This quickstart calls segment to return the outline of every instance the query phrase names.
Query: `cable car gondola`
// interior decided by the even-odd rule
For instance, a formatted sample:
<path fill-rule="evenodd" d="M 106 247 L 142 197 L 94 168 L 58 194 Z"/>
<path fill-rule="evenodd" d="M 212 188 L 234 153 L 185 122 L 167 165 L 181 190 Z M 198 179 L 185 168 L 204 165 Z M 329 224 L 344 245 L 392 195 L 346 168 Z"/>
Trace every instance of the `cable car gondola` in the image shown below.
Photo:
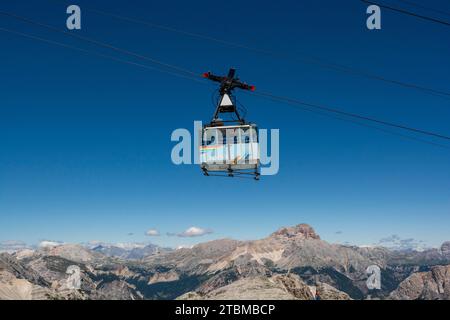
<path fill-rule="evenodd" d="M 260 164 L 258 133 L 258 129 L 256 125 L 251 123 L 247 123 L 240 115 L 236 106 L 236 101 L 233 95 L 233 90 L 237 88 L 247 90 L 254 91 L 255 87 L 242 82 L 235 78 L 235 69 L 230 69 L 227 76 L 218 76 L 214 75 L 209 72 L 204 74 L 204 77 L 212 81 L 220 83 L 219 95 L 220 95 L 212 121 L 202 128 L 202 143 L 200 147 L 200 157 L 201 169 L 206 176 L 253 176 L 257 181 L 260 176 L 259 168 Z M 228 115 L 228 120 L 218 117 Z"/>

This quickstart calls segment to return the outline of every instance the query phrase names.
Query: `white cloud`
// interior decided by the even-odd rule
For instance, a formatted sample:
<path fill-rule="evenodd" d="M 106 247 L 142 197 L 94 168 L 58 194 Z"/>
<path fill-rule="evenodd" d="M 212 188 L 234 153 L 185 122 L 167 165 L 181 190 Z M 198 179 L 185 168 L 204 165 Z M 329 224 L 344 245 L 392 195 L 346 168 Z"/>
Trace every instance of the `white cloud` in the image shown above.
<path fill-rule="evenodd" d="M 149 229 L 145 234 L 148 236 L 159 236 L 160 234 L 158 230 L 156 229 Z"/>
<path fill-rule="evenodd" d="M 412 238 L 403 239 L 398 235 L 395 234 L 388 237 L 380 239 L 378 243 L 378 245 L 389 248 L 389 249 L 398 250 L 408 250 L 423 251 L 428 248 L 425 242 L 421 240 L 419 240 Z"/>
<path fill-rule="evenodd" d="M 176 247 L 176 250 L 183 249 L 189 249 L 193 248 L 193 245 L 180 245 Z"/>
<path fill-rule="evenodd" d="M 196 237 L 201 236 L 212 233 L 213 231 L 209 229 L 205 229 L 193 226 L 189 228 L 183 232 L 178 234 L 179 237 Z"/>
<path fill-rule="evenodd" d="M 62 242 L 57 241 L 43 240 L 38 245 L 39 248 L 46 248 L 59 246 L 65 244 Z"/>

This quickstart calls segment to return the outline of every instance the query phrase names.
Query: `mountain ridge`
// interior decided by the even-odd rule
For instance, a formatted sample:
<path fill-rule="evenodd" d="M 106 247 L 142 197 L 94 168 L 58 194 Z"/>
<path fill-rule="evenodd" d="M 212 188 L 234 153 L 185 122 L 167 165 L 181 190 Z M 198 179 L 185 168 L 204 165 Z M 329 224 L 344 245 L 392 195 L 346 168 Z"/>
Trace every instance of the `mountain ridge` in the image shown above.
<path fill-rule="evenodd" d="M 230 298 L 319 299 L 425 299 L 430 298 L 447 299 L 448 295 L 442 293 L 441 287 L 450 282 L 450 272 L 444 271 L 450 263 L 450 242 L 446 242 L 438 249 L 430 249 L 423 251 L 393 251 L 383 247 L 362 247 L 334 244 L 322 240 L 312 227 L 305 223 L 290 227 L 283 227 L 262 239 L 243 241 L 228 239 L 215 240 L 176 250 L 161 250 L 153 246 L 129 246 L 128 250 L 116 250 L 120 247 L 100 245 L 89 247 L 72 244 L 58 244 L 33 250 L 26 249 L 12 254 L 2 253 L 0 257 L 0 298 L 49 299 L 226 299 Z M 381 271 L 381 290 L 367 289 L 367 266 L 377 265 Z M 68 285 L 68 270 L 80 270 L 80 287 L 72 290 Z M 410 294 L 417 291 L 424 292 L 419 295 Z M 240 293 L 238 287 L 247 288 Z M 134 249 L 142 250 L 135 255 Z"/>

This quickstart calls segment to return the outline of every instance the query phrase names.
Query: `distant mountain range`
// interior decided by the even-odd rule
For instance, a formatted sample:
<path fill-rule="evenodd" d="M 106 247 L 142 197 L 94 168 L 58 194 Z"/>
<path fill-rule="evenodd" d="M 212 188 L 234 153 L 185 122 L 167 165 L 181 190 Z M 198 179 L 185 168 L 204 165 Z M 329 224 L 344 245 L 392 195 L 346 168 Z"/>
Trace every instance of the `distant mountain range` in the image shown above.
<path fill-rule="evenodd" d="M 199 244 L 193 247 L 174 250 L 162 248 L 152 245 L 122 245 L 100 244 L 89 246 L 66 244 L 55 244 L 33 249 L 28 248 L 0 254 L 0 299 L 340 299 L 450 299 L 450 242 L 444 243 L 440 249 L 412 250 L 392 250 L 382 247 L 361 247 L 326 243 L 321 239 L 309 225 L 301 224 L 293 227 L 282 228 L 263 239 L 251 241 L 240 241 L 228 239 L 217 240 Z M 381 272 L 381 289 L 370 289 L 367 285 L 367 267 L 377 265 Z M 67 274 L 70 265 L 79 269 L 80 288 L 72 288 L 68 279 L 74 275 Z"/>
<path fill-rule="evenodd" d="M 172 250 L 168 248 L 162 248 L 156 245 L 150 244 L 128 244 L 123 245 L 111 244 L 101 244 L 95 246 L 91 248 L 92 251 L 101 253 L 107 256 L 111 257 L 115 257 L 127 260 L 139 260 L 144 258 L 144 257 L 165 252 Z"/>

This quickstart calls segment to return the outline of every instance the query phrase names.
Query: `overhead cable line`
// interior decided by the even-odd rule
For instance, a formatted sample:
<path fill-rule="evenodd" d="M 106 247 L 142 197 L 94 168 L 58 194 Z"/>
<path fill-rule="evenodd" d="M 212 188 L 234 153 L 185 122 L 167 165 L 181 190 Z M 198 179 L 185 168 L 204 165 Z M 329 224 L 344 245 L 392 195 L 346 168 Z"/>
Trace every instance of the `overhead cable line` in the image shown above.
<path fill-rule="evenodd" d="M 240 43 L 230 41 L 211 36 L 184 30 L 165 25 L 151 22 L 103 11 L 89 6 L 83 5 L 84 10 L 108 17 L 141 25 L 183 35 L 220 44 L 226 46 L 238 48 L 276 58 L 291 61 L 296 63 L 300 62 L 314 65 L 339 72 L 363 77 L 392 84 L 411 89 L 414 89 L 432 95 L 446 98 L 450 98 L 450 91 L 439 90 L 416 84 L 388 78 L 380 75 L 374 74 L 373 73 L 337 63 L 330 62 L 323 59 L 302 53 L 296 53 L 304 57 L 299 57 L 295 54 L 259 48 Z M 49 0 L 53 2 L 62 2 L 58 0 Z"/>
<path fill-rule="evenodd" d="M 90 55 L 96 56 L 107 59 L 122 63 L 139 67 L 154 71 L 156 71 L 169 74 L 170 75 L 178 77 L 195 81 L 204 85 L 206 83 L 200 79 L 199 79 L 178 73 L 158 68 L 152 66 L 146 65 L 131 61 L 122 59 L 112 56 L 93 51 L 88 50 L 74 46 L 59 42 L 37 36 L 13 30 L 5 28 L 0 27 L 0 31 L 18 35 L 22 37 L 44 42 L 50 44 L 84 53 Z"/>
<path fill-rule="evenodd" d="M 190 70 L 166 63 L 150 57 L 124 49 L 115 46 L 111 44 L 100 41 L 84 36 L 80 35 L 70 32 L 42 23 L 8 12 L 0 11 L 0 15 L 3 15 L 26 23 L 42 27 L 52 31 L 58 32 L 80 40 L 84 41 L 106 48 L 113 50 L 117 52 L 133 56 L 140 59 L 146 60 L 166 68 L 172 69 L 178 72 L 184 73 L 190 75 L 198 76 L 198 74 L 191 71 Z"/>
<path fill-rule="evenodd" d="M 447 140 L 450 140 L 450 136 L 449 136 L 411 127 L 390 122 L 374 118 L 340 110 L 322 105 L 315 104 L 309 103 L 295 99 L 291 98 L 274 95 L 270 93 L 266 92 L 262 92 L 258 91 L 253 94 L 264 96 L 291 104 L 301 105 L 325 111 L 357 119 L 371 122 L 387 126 L 409 131 Z"/>
<path fill-rule="evenodd" d="M 399 132 L 386 129 L 379 126 L 373 125 L 368 124 L 358 120 L 327 112 L 311 108 L 303 104 L 291 102 L 287 103 L 284 98 L 279 97 L 271 95 L 272 96 L 267 96 L 263 94 L 259 94 L 257 91 L 246 94 L 259 96 L 261 98 L 266 98 L 275 102 L 282 102 L 291 107 L 330 118 L 354 124 L 372 129 L 392 135 L 398 136 L 406 139 L 443 148 L 450 150 L 450 145 L 446 145 L 439 143 L 427 140 L 422 139 L 415 136 L 406 135 Z"/>
<path fill-rule="evenodd" d="M 381 4 L 373 1 L 367 0 L 360 0 L 363 2 L 368 4 L 380 6 L 378 7 L 386 9 L 400 13 L 425 20 L 443 25 L 450 26 L 450 22 L 422 15 L 413 12 L 407 11 L 409 10 L 393 7 L 385 4 Z"/>
<path fill-rule="evenodd" d="M 274 100 L 290 104 L 300 105 L 343 116 L 354 118 L 360 120 L 368 121 L 413 132 L 431 136 L 448 140 L 450 140 L 450 137 L 435 133 L 392 123 L 365 116 L 336 109 L 300 101 L 295 99 L 279 96 L 266 92 L 256 92 L 255 94 Z M 3 31 L 13 33 L 37 40 L 40 40 L 49 43 L 69 48 L 103 57 L 117 61 L 143 67 L 147 69 L 162 71 L 177 76 L 181 76 L 190 80 L 199 81 L 200 75 L 197 73 L 190 71 L 189 72 L 197 77 L 192 77 L 177 73 L 176 71 L 167 72 L 167 70 L 163 70 L 129 61 L 98 53 L 93 53 L 87 50 L 60 43 L 50 40 L 29 35 L 19 32 L 1 28 L 0 30 Z M 186 69 L 173 66 L 176 69 Z M 39 25 L 48 26 L 43 24 L 39 23 Z M 123 52 L 129 52 L 127 49 Z M 87 38 L 88 42 L 91 39 Z"/>
<path fill-rule="evenodd" d="M 411 6 L 413 6 L 426 10 L 431 11 L 444 15 L 450 16 L 450 11 L 446 11 L 429 7 L 422 5 L 412 1 L 404 0 L 397 0 L 397 2 L 399 2 L 407 4 Z"/>

